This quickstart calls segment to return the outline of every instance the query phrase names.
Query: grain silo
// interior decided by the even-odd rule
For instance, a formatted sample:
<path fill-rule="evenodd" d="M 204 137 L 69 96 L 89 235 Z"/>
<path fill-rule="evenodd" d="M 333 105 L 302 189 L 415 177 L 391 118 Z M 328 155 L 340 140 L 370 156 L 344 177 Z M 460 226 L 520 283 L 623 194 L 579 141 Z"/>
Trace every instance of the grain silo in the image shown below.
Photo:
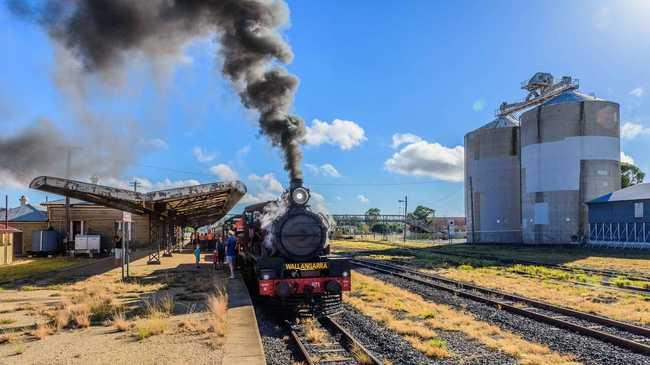
<path fill-rule="evenodd" d="M 585 202 L 620 188 L 619 161 L 620 157 L 619 104 L 579 93 L 574 88 L 564 92 L 521 114 L 521 162 L 522 226 L 524 243 L 546 244 L 579 242 L 586 231 L 587 213 Z"/>
<path fill-rule="evenodd" d="M 465 135 L 465 209 L 467 222 L 468 242 L 521 243 L 520 159 L 519 150 L 519 122 L 511 116 L 502 116 L 489 123 Z"/>

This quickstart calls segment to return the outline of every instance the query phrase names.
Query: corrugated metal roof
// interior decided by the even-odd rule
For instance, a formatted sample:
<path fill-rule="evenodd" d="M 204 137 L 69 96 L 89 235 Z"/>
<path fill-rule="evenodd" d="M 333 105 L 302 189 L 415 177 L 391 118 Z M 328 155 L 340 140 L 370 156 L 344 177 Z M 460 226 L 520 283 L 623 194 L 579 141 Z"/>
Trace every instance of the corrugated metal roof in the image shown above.
<path fill-rule="evenodd" d="M 199 185 L 182 187 L 145 193 L 54 177 L 41 176 L 34 179 L 30 184 L 30 188 L 61 195 L 65 195 L 104 206 L 141 215 L 151 214 L 162 217 L 172 217 L 178 224 L 198 227 L 214 223 L 224 216 L 246 193 L 246 187 L 241 181 L 211 183 Z M 63 204 L 58 201 L 51 204 Z"/>
<path fill-rule="evenodd" d="M 480 129 L 486 129 L 497 128 L 510 127 L 519 126 L 519 121 L 513 117 L 508 115 L 509 116 L 501 116 L 479 128 Z"/>
<path fill-rule="evenodd" d="M 552 105 L 557 104 L 578 102 L 585 101 L 604 101 L 604 99 L 597 98 L 597 97 L 581 93 L 574 90 L 568 90 L 553 98 L 543 103 L 542 105 Z"/>
<path fill-rule="evenodd" d="M 87 202 L 79 199 L 71 198 L 70 199 L 70 204 L 73 205 L 98 205 L 96 204 L 91 202 Z M 61 198 L 63 199 L 59 199 L 50 201 L 43 203 L 40 204 L 44 206 L 53 205 L 64 205 L 65 203 L 65 198 Z"/>
<path fill-rule="evenodd" d="M 9 208 L 8 217 L 9 221 L 16 222 L 48 222 L 48 216 L 46 212 L 39 210 L 30 204 L 26 204 L 15 208 Z M 5 209 L 0 209 L 0 220 L 5 220 Z"/>
<path fill-rule="evenodd" d="M 0 223 L 0 234 L 3 233 L 11 233 L 22 232 L 22 231 L 16 228 L 9 226 L 8 226 L 4 223 Z"/>
<path fill-rule="evenodd" d="M 650 183 L 641 183 L 622 189 L 609 193 L 587 202 L 587 204 L 598 203 L 603 203 L 615 201 L 641 200 L 650 199 Z"/>

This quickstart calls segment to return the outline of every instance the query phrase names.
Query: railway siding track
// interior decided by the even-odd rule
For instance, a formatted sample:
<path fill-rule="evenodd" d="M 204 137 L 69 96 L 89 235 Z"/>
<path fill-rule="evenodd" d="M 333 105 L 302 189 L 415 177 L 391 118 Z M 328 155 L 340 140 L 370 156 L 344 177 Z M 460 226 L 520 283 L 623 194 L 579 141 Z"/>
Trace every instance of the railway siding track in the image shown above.
<path fill-rule="evenodd" d="M 338 365 L 349 364 L 380 365 L 384 363 L 376 357 L 357 340 L 333 318 L 326 316 L 312 322 L 312 325 L 318 325 L 317 331 L 321 331 L 325 335 L 316 342 L 312 342 L 307 339 L 308 335 L 304 325 L 286 323 L 289 332 L 292 338 L 296 343 L 301 354 L 308 365 Z"/>
<path fill-rule="evenodd" d="M 354 259 L 353 263 L 359 266 L 412 281 L 429 287 L 454 293 L 456 295 L 499 308 L 515 314 L 520 315 L 561 328 L 569 330 L 631 350 L 638 353 L 650 355 L 650 329 L 600 316 L 574 310 L 535 300 L 469 284 L 435 275 L 420 272 L 406 267 L 360 259 Z"/>
<path fill-rule="evenodd" d="M 457 253 L 443 252 L 435 250 L 424 251 L 430 254 L 473 259 L 494 261 L 503 264 L 516 264 L 540 266 L 572 273 L 581 272 L 601 276 L 612 279 L 619 277 L 624 277 L 631 280 L 647 282 L 649 286 L 645 288 L 623 285 L 612 284 L 606 280 L 601 282 L 599 285 L 605 287 L 643 295 L 650 295 L 650 277 L 644 276 L 635 276 L 620 272 L 609 270 L 604 270 L 582 267 L 573 267 L 556 264 L 552 264 L 523 260 L 504 258 L 495 256 L 464 253 Z M 567 281 L 576 285 L 593 287 L 597 285 L 573 281 Z M 385 243 L 378 243 L 405 250 L 414 252 L 413 248 L 401 247 Z M 359 251 L 355 254 L 374 254 L 374 251 Z M 521 273 L 521 275 L 532 276 Z"/>

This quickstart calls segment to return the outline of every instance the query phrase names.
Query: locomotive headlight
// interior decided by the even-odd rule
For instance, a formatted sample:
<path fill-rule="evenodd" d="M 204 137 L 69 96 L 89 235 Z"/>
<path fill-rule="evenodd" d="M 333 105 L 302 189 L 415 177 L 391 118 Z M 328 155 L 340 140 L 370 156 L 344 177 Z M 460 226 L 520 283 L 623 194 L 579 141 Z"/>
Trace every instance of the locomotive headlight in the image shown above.
<path fill-rule="evenodd" d="M 343 271 L 341 275 L 344 277 L 347 277 L 349 275 L 347 271 L 344 271 L 344 273 Z"/>
<path fill-rule="evenodd" d="M 309 193 L 306 188 L 298 187 L 291 192 L 292 200 L 297 204 L 302 205 L 306 204 L 309 199 Z"/>

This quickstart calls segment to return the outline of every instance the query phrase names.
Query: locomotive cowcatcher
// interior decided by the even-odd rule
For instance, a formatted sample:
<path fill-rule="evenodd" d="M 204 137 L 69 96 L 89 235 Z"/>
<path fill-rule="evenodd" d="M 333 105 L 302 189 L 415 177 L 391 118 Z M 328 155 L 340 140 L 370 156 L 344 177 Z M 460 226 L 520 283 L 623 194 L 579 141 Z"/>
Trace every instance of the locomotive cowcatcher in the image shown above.
<path fill-rule="evenodd" d="M 271 201 L 257 204 L 246 207 L 242 215 L 233 219 L 233 226 L 237 231 L 239 251 L 238 258 L 243 277 L 251 290 L 258 298 L 280 305 L 284 311 L 296 314 L 322 315 L 335 313 L 340 310 L 343 292 L 351 289 L 350 264 L 348 259 L 330 254 L 328 235 L 329 223 L 324 215 L 313 212 L 308 203 L 311 194 L 308 189 L 303 187 L 302 180 L 292 180 L 289 190 L 284 193 L 279 201 Z"/>

